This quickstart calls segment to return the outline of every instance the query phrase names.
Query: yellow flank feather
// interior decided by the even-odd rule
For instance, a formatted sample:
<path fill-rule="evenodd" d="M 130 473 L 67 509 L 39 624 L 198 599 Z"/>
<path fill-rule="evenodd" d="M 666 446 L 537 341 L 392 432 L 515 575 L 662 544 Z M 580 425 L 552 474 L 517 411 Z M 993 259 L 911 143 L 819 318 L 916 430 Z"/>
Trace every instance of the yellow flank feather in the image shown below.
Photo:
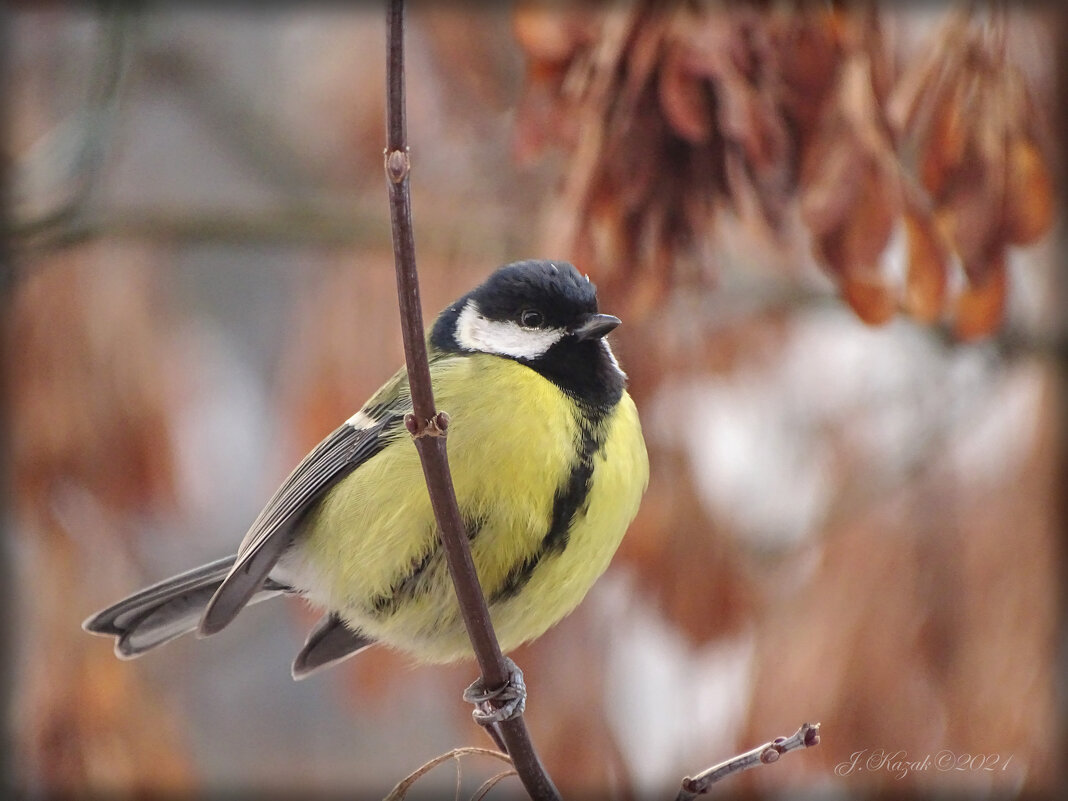
<path fill-rule="evenodd" d="M 437 407 L 451 415 L 447 446 L 458 503 L 468 527 L 473 559 L 502 648 L 507 651 L 537 636 L 575 608 L 608 565 L 636 511 L 648 480 L 648 461 L 635 406 L 628 394 L 601 421 L 597 439 L 605 444 L 594 456 L 589 495 L 575 514 L 565 547 L 545 550 L 543 541 L 552 523 L 554 497 L 578 460 L 582 434 L 579 407 L 551 382 L 514 360 L 483 354 L 433 358 L 431 372 Z M 416 448 L 402 425 L 395 428 L 389 445 L 330 490 L 306 519 L 301 571 L 309 571 L 321 580 L 304 584 L 323 588 L 309 599 L 336 610 L 359 632 L 427 661 L 444 662 L 470 656 L 470 648 L 440 546 Z M 366 405 L 369 410 L 381 399 L 381 393 Z M 524 580 L 508 588 L 518 573 Z"/>

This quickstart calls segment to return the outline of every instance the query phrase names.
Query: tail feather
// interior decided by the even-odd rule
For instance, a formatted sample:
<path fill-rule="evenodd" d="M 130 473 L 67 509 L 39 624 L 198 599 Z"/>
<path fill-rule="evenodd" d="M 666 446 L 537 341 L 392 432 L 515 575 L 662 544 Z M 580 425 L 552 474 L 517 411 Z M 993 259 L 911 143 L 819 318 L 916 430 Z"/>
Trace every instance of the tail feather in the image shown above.
<path fill-rule="evenodd" d="M 236 557 L 231 555 L 150 586 L 118 602 L 87 619 L 82 625 L 87 632 L 116 636 L 115 651 L 120 658 L 129 659 L 196 629 L 204 609 L 230 570 Z M 274 596 L 286 588 L 269 579 L 262 589 L 250 601 L 256 602 Z"/>
<path fill-rule="evenodd" d="M 375 641 L 347 627 L 335 612 L 323 617 L 309 634 L 304 646 L 294 661 L 292 668 L 292 675 L 295 680 L 301 680 L 322 669 L 333 665 L 373 645 Z"/>

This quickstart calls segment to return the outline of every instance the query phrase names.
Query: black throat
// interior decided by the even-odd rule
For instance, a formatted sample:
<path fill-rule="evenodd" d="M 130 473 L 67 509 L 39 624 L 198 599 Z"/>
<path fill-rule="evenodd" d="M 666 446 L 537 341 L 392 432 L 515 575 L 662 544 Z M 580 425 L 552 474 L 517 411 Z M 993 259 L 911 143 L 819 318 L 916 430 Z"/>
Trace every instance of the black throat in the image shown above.
<path fill-rule="evenodd" d="M 625 386 L 625 378 L 612 359 L 606 343 L 601 339 L 579 341 L 569 336 L 554 345 L 542 356 L 532 360 L 518 359 L 520 363 L 525 364 L 546 378 L 579 403 L 584 413 L 595 420 L 609 412 L 621 399 Z"/>

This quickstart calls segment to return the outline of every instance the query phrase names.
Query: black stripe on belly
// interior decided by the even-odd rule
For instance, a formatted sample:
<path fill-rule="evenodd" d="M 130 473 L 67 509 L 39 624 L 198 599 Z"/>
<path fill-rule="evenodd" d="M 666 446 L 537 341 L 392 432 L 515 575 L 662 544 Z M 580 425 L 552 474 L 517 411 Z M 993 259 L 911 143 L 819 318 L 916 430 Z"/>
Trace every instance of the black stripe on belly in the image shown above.
<path fill-rule="evenodd" d="M 575 517 L 586 514 L 592 482 L 594 456 L 604 448 L 605 430 L 599 425 L 600 419 L 589 414 L 580 416 L 581 440 L 577 458 L 566 481 L 559 486 L 555 494 L 550 525 L 548 530 L 536 549 L 521 562 L 513 567 L 489 597 L 488 602 L 492 604 L 514 597 L 529 581 L 542 559 L 566 549 Z"/>
<path fill-rule="evenodd" d="M 442 570 L 447 570 L 444 564 L 444 553 L 435 529 L 431 528 L 430 536 L 434 537 L 430 549 L 423 555 L 412 562 L 409 571 L 392 582 L 388 590 L 370 599 L 368 607 L 376 616 L 382 618 L 391 616 L 403 605 L 426 593 L 430 589 L 432 576 Z M 484 518 L 469 518 L 465 516 L 464 521 L 468 539 L 473 540 L 485 524 Z"/>
<path fill-rule="evenodd" d="M 409 571 L 401 578 L 393 582 L 388 590 L 372 598 L 369 606 L 378 617 L 387 617 L 393 615 L 404 600 L 412 600 L 416 595 L 421 582 L 435 556 L 440 556 L 440 547 L 435 546 L 430 549 L 419 560 L 414 560 Z"/>

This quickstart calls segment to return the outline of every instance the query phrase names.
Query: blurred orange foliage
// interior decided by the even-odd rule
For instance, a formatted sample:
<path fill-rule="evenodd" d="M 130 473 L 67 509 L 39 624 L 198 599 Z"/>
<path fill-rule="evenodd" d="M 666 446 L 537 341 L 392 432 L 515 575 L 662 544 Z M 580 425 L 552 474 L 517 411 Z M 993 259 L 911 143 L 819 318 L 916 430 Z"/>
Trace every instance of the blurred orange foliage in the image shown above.
<path fill-rule="evenodd" d="M 649 311 L 677 284 L 715 280 L 700 245 L 717 231 L 714 222 L 726 213 L 777 238 L 792 232 L 789 209 L 795 203 L 816 259 L 838 285 L 845 301 L 868 324 L 883 324 L 902 311 L 926 323 L 946 320 L 962 340 L 988 335 L 1000 326 L 1004 315 L 1006 247 L 1033 243 L 1051 229 L 1054 205 L 1052 170 L 1042 142 L 1048 136 L 1028 82 L 1009 58 L 1006 42 L 1009 14 L 1003 9 L 975 16 L 954 9 L 912 62 L 898 63 L 884 33 L 883 11 L 875 4 L 636 3 L 574 8 L 528 3 L 516 10 L 515 31 L 528 63 L 515 140 L 519 157 L 530 160 L 549 143 L 563 149 L 570 157 L 549 229 L 550 246 L 594 267 L 604 283 L 624 287 L 630 314 Z M 887 273 L 881 258 L 903 217 L 911 244 L 905 283 Z M 951 274 L 961 268 L 966 282 L 957 301 L 950 303 Z M 689 260 L 697 269 L 682 273 Z"/>

